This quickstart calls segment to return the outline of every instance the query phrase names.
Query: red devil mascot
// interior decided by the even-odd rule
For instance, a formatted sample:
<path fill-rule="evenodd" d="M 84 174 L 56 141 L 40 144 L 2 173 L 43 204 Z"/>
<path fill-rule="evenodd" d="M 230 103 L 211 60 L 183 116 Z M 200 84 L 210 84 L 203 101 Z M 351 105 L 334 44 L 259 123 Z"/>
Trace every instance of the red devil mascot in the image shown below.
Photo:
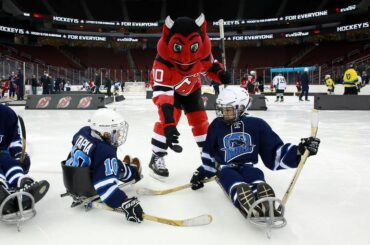
<path fill-rule="evenodd" d="M 201 97 L 201 76 L 207 76 L 212 80 L 224 84 L 230 83 L 232 77 L 223 68 L 221 64 L 214 59 L 211 52 L 211 43 L 206 31 L 207 26 L 204 15 L 202 13 L 196 20 L 186 17 L 179 17 L 174 21 L 168 16 L 165 21 L 162 35 L 157 45 L 157 55 L 155 59 L 151 73 L 151 84 L 153 87 L 153 101 L 158 109 L 159 119 L 154 126 L 154 134 L 152 140 L 152 148 L 153 154 L 149 166 L 153 172 L 152 176 L 158 179 L 163 179 L 169 176 L 169 172 L 164 163 L 164 157 L 167 153 L 168 147 L 176 152 L 181 152 L 182 148 L 179 144 L 179 133 L 176 127 L 180 119 L 183 110 L 191 127 L 196 142 L 201 150 L 205 140 L 209 123 Z"/>

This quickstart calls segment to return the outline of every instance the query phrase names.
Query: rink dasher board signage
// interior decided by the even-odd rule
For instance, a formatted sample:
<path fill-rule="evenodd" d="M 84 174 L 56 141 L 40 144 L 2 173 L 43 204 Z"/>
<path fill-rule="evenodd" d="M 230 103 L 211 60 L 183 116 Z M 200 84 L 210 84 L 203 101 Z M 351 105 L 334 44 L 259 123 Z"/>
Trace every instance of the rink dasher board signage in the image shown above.
<path fill-rule="evenodd" d="M 272 23 L 282 21 L 300 21 L 309 19 L 314 18 L 319 18 L 325 16 L 333 16 L 337 14 L 340 14 L 356 10 L 358 6 L 354 5 L 349 5 L 349 6 L 342 8 L 338 8 L 329 10 L 325 10 L 312 12 L 293 15 L 284 16 L 280 17 L 274 17 L 262 19 L 245 19 L 225 20 L 224 22 L 224 26 L 233 27 L 247 25 L 251 25 L 267 23 Z M 213 21 L 212 25 L 214 26 L 218 26 L 220 22 L 216 21 Z"/>
<path fill-rule="evenodd" d="M 0 26 L 0 32 L 5 32 L 14 34 L 25 35 L 29 35 L 33 36 L 44 37 L 61 38 L 70 40 L 91 41 L 97 41 L 104 42 L 112 40 L 114 41 L 121 42 L 139 42 L 139 38 L 123 37 L 113 37 L 101 36 L 87 35 L 65 34 L 55 33 L 43 32 L 26 30 L 21 28 L 17 28 L 5 26 Z"/>
<path fill-rule="evenodd" d="M 121 27 L 132 28 L 142 28 L 159 27 L 159 22 L 141 22 L 119 21 L 114 21 L 92 20 L 88 20 L 66 17 L 60 16 L 56 16 L 40 15 L 35 13 L 29 14 L 31 13 L 23 13 L 23 16 L 31 18 L 51 20 L 55 23 L 69 24 L 84 25 L 106 26 L 118 27 L 117 26 Z M 36 15 L 42 17 L 35 17 Z"/>
<path fill-rule="evenodd" d="M 337 27 L 336 30 L 338 32 L 343 32 L 356 30 L 369 28 L 370 26 L 369 22 L 368 21 L 366 22 L 359 23 L 347 25 Z"/>
<path fill-rule="evenodd" d="M 68 110 L 94 110 L 100 108 L 104 108 L 106 104 L 111 103 L 113 99 L 107 100 L 104 95 L 88 94 L 50 94 L 46 95 L 31 95 L 29 96 L 26 104 L 25 109 L 34 109 L 43 110 L 47 109 Z"/>

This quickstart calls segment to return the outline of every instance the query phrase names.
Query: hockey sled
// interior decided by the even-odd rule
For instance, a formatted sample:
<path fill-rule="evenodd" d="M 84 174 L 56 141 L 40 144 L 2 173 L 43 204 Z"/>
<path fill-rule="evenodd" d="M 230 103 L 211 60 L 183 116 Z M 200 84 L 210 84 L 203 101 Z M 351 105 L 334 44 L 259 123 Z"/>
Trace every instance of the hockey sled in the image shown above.
<path fill-rule="evenodd" d="M 287 222 L 284 216 L 285 210 L 285 208 L 281 200 L 277 198 L 273 197 L 265 197 L 267 198 L 262 198 L 253 203 L 248 213 L 247 218 L 250 222 L 252 224 L 256 226 L 261 228 L 265 228 L 267 236 L 269 239 L 271 236 L 271 230 L 274 229 L 278 229 L 284 227 L 287 223 Z M 267 209 L 268 215 L 266 214 L 265 216 L 259 217 L 252 217 L 253 210 L 258 206 L 265 204 L 266 203 L 268 203 Z M 278 212 L 275 205 L 279 205 L 279 210 Z"/>
<path fill-rule="evenodd" d="M 31 219 L 36 215 L 36 211 L 34 207 L 35 205 L 35 201 L 33 197 L 30 193 L 21 191 L 22 192 L 15 192 L 6 197 L 3 201 L 0 206 L 0 222 L 4 222 L 3 223 L 12 225 L 16 224 L 17 226 L 18 231 L 20 231 L 21 224 L 26 221 Z M 14 198 L 16 199 L 18 203 L 19 211 L 9 214 L 3 214 L 4 208 L 5 206 L 8 202 L 13 200 Z M 25 198 L 30 198 L 31 202 L 31 207 L 28 209 L 24 210 L 23 204 L 22 203 L 22 199 Z"/>

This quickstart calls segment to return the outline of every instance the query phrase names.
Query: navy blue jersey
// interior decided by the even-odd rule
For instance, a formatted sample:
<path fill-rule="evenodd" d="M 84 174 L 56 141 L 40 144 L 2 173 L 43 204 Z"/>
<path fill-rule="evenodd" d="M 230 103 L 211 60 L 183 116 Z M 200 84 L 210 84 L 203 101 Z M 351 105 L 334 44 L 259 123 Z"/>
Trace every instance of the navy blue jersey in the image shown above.
<path fill-rule="evenodd" d="M 134 174 L 132 173 L 130 168 L 117 159 L 117 149 L 100 139 L 96 138 L 91 135 L 91 128 L 87 126 L 80 129 L 74 136 L 72 142 L 73 146 L 66 162 L 66 166 L 81 167 L 85 167 L 89 166 L 92 171 L 92 180 L 95 189 L 104 203 L 113 208 L 121 207 L 121 205 L 127 198 L 126 194 L 118 187 L 121 169 L 123 169 L 125 174 L 121 180 L 128 181 Z"/>
<path fill-rule="evenodd" d="M 16 114 L 12 109 L 7 106 L 0 104 L 0 151 L 9 151 L 11 156 L 14 157 L 18 153 L 22 151 L 22 145 L 19 127 L 18 126 L 18 118 Z"/>
<path fill-rule="evenodd" d="M 203 172 L 208 178 L 216 174 L 216 169 L 225 165 L 237 165 L 248 164 L 252 165 L 257 164 L 259 155 L 266 167 L 272 170 L 276 170 L 290 168 L 296 168 L 301 157 L 297 155 L 297 146 L 289 143 L 285 144 L 280 138 L 265 121 L 259 118 L 244 115 L 237 121 L 232 124 L 225 123 L 222 118 L 216 118 L 209 126 L 206 140 L 202 154 L 202 165 L 198 170 Z"/>

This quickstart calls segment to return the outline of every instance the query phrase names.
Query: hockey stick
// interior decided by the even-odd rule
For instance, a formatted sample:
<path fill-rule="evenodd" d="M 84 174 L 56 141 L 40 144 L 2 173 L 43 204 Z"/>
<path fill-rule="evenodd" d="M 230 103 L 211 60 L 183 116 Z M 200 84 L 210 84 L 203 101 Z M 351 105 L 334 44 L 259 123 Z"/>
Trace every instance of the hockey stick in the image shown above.
<path fill-rule="evenodd" d="M 136 193 L 139 195 L 163 195 L 178 191 L 191 187 L 193 185 L 190 183 L 168 189 L 160 190 L 154 190 L 147 188 L 140 188 L 136 189 Z M 212 181 L 215 180 L 215 177 L 214 177 L 203 180 L 203 183 L 207 183 Z"/>
<path fill-rule="evenodd" d="M 21 130 L 22 138 L 22 149 L 20 161 L 22 163 L 24 162 L 26 150 L 26 131 L 24 121 L 22 117 L 18 115 L 19 122 Z"/>
<path fill-rule="evenodd" d="M 225 72 L 226 70 L 226 59 L 225 46 L 224 29 L 224 21 L 225 20 L 221 19 L 219 21 L 219 28 L 220 36 L 222 51 L 222 62 L 224 66 Z"/>
<path fill-rule="evenodd" d="M 212 216 L 210 215 L 203 215 L 187 219 L 181 220 L 176 220 L 159 217 L 147 214 L 143 215 L 144 220 L 147 220 L 164 224 L 175 226 L 187 227 L 198 226 L 206 225 L 211 223 L 212 221 Z M 114 209 L 98 201 L 93 201 L 89 207 L 92 207 L 106 210 L 120 213 L 124 213 L 125 212 L 121 209 Z"/>
<path fill-rule="evenodd" d="M 289 198 L 298 178 L 302 170 L 309 155 L 309 151 L 306 149 L 300 161 L 295 174 L 293 177 L 292 181 L 291 181 L 289 186 L 282 200 L 283 205 L 285 205 L 287 202 L 288 198 Z M 316 137 L 318 129 L 318 124 L 319 120 L 318 115 L 318 110 L 313 110 L 311 116 L 311 137 Z"/>

